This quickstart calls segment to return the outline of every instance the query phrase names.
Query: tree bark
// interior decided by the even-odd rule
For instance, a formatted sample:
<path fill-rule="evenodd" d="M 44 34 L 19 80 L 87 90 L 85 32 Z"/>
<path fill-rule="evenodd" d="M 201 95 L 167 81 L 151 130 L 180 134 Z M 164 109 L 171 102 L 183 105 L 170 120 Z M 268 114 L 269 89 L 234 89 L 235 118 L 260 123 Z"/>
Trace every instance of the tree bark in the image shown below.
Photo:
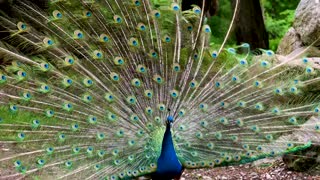
<path fill-rule="evenodd" d="M 264 22 L 263 15 L 259 0 L 239 0 L 238 11 L 236 18 L 235 23 L 234 31 L 236 36 L 237 42 L 237 44 L 248 43 L 250 44 L 251 50 L 259 48 L 268 49 L 269 47 L 268 33 L 267 33 Z M 236 4 L 236 0 L 233 0 L 233 8 L 234 10 Z"/>

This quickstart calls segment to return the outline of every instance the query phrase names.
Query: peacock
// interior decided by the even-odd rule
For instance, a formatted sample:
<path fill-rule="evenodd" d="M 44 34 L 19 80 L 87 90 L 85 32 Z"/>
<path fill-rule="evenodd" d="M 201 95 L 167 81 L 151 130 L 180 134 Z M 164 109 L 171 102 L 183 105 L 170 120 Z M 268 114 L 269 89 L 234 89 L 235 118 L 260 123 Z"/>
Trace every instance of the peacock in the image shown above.
<path fill-rule="evenodd" d="M 1 33 L 5 34 L 0 43 L 0 56 L 2 61 L 0 69 L 0 179 L 135 179 L 140 177 L 165 180 L 179 179 L 184 169 L 205 168 L 242 164 L 269 157 L 274 157 L 299 151 L 320 144 L 320 120 L 317 118 L 320 112 L 320 94 L 316 92 L 312 93 L 307 90 L 318 87 L 320 79 L 318 71 L 308 56 L 307 51 L 312 45 L 299 52 L 281 59 L 271 50 L 260 49 L 258 54 L 251 50 L 248 43 L 227 47 L 227 41 L 233 26 L 237 12 L 238 0 L 230 25 L 223 42 L 211 42 L 212 33 L 217 27 L 209 26 L 203 10 L 205 3 L 200 7 L 195 5 L 190 9 L 182 11 L 181 0 L 158 1 L 154 0 L 50 0 L 46 10 L 28 1 L 16 1 L 11 15 L 2 12 L 0 18 Z M 301 134 L 304 138 L 285 138 L 291 134 Z M 289 64 L 293 61 L 298 61 L 301 67 L 293 67 Z"/>

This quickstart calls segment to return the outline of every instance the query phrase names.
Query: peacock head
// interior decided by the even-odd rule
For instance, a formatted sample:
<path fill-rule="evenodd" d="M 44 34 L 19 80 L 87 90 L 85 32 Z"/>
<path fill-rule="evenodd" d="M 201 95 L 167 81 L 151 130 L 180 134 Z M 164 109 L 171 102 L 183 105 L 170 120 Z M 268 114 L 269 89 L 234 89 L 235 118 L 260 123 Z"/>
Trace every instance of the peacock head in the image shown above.
<path fill-rule="evenodd" d="M 167 117 L 167 121 L 166 121 L 168 125 L 169 123 L 171 127 L 172 126 L 174 119 L 174 117 L 170 115 Z"/>

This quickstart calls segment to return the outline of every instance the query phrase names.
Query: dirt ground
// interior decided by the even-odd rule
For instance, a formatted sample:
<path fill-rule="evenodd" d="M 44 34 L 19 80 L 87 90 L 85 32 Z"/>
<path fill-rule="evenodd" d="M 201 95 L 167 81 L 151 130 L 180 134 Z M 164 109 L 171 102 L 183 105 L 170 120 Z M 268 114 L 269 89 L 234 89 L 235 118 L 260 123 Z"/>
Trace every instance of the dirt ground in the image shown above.
<path fill-rule="evenodd" d="M 213 169 L 208 169 L 186 170 L 183 174 L 181 180 L 320 180 L 320 176 L 307 174 L 307 173 L 298 172 L 294 172 L 287 169 L 284 163 L 279 159 L 271 164 L 270 166 L 266 167 L 261 167 L 251 164 L 240 165 L 238 166 L 221 167 Z"/>

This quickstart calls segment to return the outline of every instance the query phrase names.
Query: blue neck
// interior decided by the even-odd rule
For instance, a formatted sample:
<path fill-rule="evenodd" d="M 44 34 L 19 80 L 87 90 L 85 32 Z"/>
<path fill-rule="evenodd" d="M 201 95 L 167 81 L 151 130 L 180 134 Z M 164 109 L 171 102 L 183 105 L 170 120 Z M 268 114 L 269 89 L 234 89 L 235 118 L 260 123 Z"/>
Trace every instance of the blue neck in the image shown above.
<path fill-rule="evenodd" d="M 172 179 L 176 177 L 180 177 L 182 173 L 183 168 L 180 162 L 179 161 L 174 148 L 170 127 L 170 123 L 167 123 L 166 130 L 163 139 L 161 153 L 160 157 L 158 159 L 157 166 L 157 170 L 155 174 L 156 178 L 168 179 Z"/>

